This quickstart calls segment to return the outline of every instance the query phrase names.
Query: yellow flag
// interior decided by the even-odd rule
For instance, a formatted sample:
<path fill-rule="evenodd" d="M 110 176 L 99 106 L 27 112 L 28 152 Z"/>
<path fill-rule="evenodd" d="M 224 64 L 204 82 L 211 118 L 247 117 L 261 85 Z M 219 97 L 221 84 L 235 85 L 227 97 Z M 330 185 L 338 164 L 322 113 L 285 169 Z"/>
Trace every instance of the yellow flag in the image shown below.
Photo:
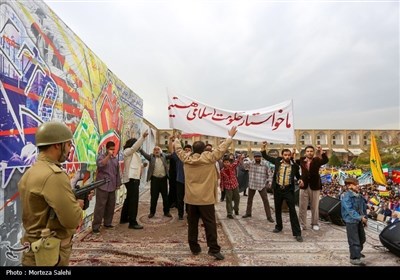
<path fill-rule="evenodd" d="M 381 159 L 379 153 L 374 135 L 371 132 L 371 141 L 370 162 L 370 166 L 372 173 L 373 178 L 376 183 L 386 186 L 387 184 L 386 179 L 383 173 L 382 168 Z"/>
<path fill-rule="evenodd" d="M 377 205 L 381 202 L 375 197 L 374 197 L 370 199 L 370 203 L 371 202 L 375 205 Z"/>
<path fill-rule="evenodd" d="M 379 194 L 381 197 L 389 197 L 390 195 L 390 191 L 380 191 Z"/>

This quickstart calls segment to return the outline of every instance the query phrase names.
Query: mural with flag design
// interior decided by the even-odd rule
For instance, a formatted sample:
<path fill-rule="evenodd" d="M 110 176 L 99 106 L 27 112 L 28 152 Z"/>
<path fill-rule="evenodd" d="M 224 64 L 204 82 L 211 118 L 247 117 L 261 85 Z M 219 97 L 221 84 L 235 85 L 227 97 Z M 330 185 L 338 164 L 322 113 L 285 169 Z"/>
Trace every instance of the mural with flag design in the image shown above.
<path fill-rule="evenodd" d="M 0 214 L 1 239 L 0 248 L 0 265 L 14 266 L 19 264 L 19 256 L 12 248 L 18 248 L 22 229 L 21 218 L 21 209 L 17 184 L 22 175 L 36 159 L 35 132 L 41 123 L 54 120 L 65 122 L 73 132 L 73 147 L 67 162 L 64 167 L 71 179 L 71 185 L 83 178 L 85 184 L 94 180 L 95 161 L 98 154 L 109 140 L 114 141 L 118 147 L 130 137 L 137 137 L 141 134 L 143 111 L 143 100 L 113 74 L 107 67 L 62 20 L 41 1 L 10 1 L 0 0 L 0 126 L 0 157 L 1 165 Z M 89 207 L 80 229 L 84 229 L 90 223 L 93 207 Z"/>

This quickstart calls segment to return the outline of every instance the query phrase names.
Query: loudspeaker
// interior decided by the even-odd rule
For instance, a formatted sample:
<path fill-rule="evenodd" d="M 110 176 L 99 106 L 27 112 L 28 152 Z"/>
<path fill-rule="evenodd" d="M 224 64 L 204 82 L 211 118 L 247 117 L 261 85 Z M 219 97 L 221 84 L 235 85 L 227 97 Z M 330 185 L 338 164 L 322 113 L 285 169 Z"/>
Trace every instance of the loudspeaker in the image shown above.
<path fill-rule="evenodd" d="M 379 236 L 381 243 L 391 252 L 397 256 L 400 257 L 400 222 L 396 222 L 385 227 L 382 231 Z"/>
<path fill-rule="evenodd" d="M 343 220 L 342 221 L 341 210 L 341 202 L 340 200 L 333 197 L 327 196 L 325 196 L 320 200 L 319 205 L 319 216 L 337 225 L 344 226 L 345 224 Z"/>

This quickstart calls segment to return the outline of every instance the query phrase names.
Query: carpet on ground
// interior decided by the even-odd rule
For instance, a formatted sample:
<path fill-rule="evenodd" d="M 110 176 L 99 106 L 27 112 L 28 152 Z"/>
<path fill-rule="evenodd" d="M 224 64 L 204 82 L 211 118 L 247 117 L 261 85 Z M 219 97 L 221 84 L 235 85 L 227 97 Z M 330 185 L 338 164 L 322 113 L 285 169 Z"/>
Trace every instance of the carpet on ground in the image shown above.
<path fill-rule="evenodd" d="M 186 214 L 183 220 L 178 220 L 178 216 L 176 207 L 171 209 L 172 218 L 163 216 L 162 207 L 159 202 L 156 215 L 150 219 L 146 216 L 148 215 L 149 204 L 140 202 L 138 220 L 139 223 L 145 227 L 141 230 L 129 229 L 127 224 L 119 224 L 121 208 L 116 211 L 114 216 L 113 223 L 116 228 L 110 229 L 103 227 L 100 228 L 100 234 L 93 234 L 89 229 L 74 241 L 73 249 L 70 261 L 70 266 L 234 266 L 239 265 L 236 257 L 232 252 L 232 246 L 223 230 L 221 223 L 218 222 L 217 228 L 218 234 L 218 242 L 222 249 L 221 251 L 225 256 L 225 260 L 217 261 L 214 257 L 207 255 L 208 249 L 205 236 L 205 231 L 201 219 L 199 223 L 199 243 L 203 251 L 198 255 L 191 254 L 187 239 L 187 225 Z"/>

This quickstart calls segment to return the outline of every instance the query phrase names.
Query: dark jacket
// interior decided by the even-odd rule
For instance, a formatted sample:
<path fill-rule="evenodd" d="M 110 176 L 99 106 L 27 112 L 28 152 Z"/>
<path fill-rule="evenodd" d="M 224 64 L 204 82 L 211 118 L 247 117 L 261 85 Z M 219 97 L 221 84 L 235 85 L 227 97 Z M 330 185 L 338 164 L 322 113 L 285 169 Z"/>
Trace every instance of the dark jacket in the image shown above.
<path fill-rule="evenodd" d="M 366 208 L 366 204 L 362 196 L 358 194 L 355 194 L 353 191 L 350 190 L 346 191 L 341 201 L 341 214 L 343 219 L 345 223 L 357 223 L 361 222 L 362 218 L 367 216 Z"/>
<path fill-rule="evenodd" d="M 320 177 L 319 172 L 320 167 L 325 164 L 329 162 L 327 155 L 324 153 L 321 154 L 322 158 L 316 157 L 313 158 L 310 164 L 310 169 L 308 170 L 306 165 L 305 158 L 306 157 L 302 157 L 298 160 L 295 162 L 300 165 L 301 169 L 301 180 L 303 181 L 304 185 L 301 189 L 307 189 L 308 185 L 312 190 L 321 190 L 322 186 Z"/>
<path fill-rule="evenodd" d="M 400 221 L 399 218 L 395 218 L 395 219 L 390 218 L 387 222 L 388 226 L 389 225 L 396 223 Z"/>
<path fill-rule="evenodd" d="M 139 151 L 143 156 L 145 158 L 149 161 L 149 165 L 147 173 L 147 181 L 150 181 L 154 171 L 156 158 L 154 154 L 148 154 L 141 149 Z M 167 159 L 171 159 L 171 155 L 169 154 L 167 154 L 161 153 L 160 157 L 161 157 L 167 178 L 169 174 L 168 167 Z"/>
<path fill-rule="evenodd" d="M 275 158 L 268 155 L 267 155 L 266 151 L 262 151 L 261 153 L 263 158 L 275 165 L 275 167 L 272 182 L 272 186 L 275 190 L 276 186 L 276 183 L 278 179 L 280 167 L 284 158 L 280 157 Z M 290 183 L 290 190 L 295 190 L 295 178 L 300 179 L 299 167 L 300 166 L 291 160 L 291 164 Z"/>

